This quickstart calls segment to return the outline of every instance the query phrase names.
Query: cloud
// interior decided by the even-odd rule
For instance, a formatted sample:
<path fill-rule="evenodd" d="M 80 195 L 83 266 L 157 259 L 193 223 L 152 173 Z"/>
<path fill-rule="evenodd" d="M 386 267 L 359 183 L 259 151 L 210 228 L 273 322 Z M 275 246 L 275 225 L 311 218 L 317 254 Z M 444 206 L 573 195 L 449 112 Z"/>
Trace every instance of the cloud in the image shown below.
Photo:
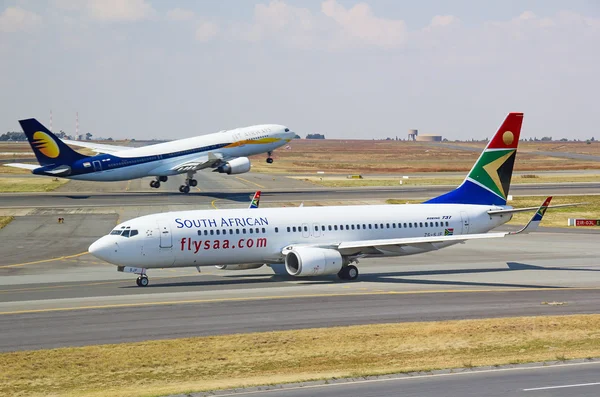
<path fill-rule="evenodd" d="M 41 24 L 42 18 L 37 14 L 18 7 L 9 7 L 0 14 L 0 31 L 5 32 L 31 31 L 38 27 Z"/>
<path fill-rule="evenodd" d="M 428 26 L 432 28 L 441 27 L 446 27 L 455 24 L 459 23 L 459 19 L 456 17 L 452 15 L 437 15 L 432 18 L 430 25 Z"/>
<path fill-rule="evenodd" d="M 253 22 L 247 28 L 234 28 L 244 40 L 256 41 L 267 40 L 274 40 L 293 47 L 309 48 L 344 49 L 360 47 L 395 48 L 402 46 L 406 38 L 406 26 L 403 20 L 376 17 L 367 3 L 360 3 L 348 9 L 341 5 L 335 0 L 327 0 L 321 3 L 319 11 L 314 12 L 306 8 L 293 6 L 279 0 L 274 0 L 267 4 L 259 4 L 255 6 Z"/>
<path fill-rule="evenodd" d="M 103 21 L 113 21 L 117 22 L 122 21 L 135 21 L 145 19 L 151 17 L 155 12 L 151 5 L 144 0 L 87 0 L 85 7 L 88 13 L 92 18 Z M 62 0 L 65 1 L 69 4 L 68 0 Z"/>
<path fill-rule="evenodd" d="M 218 32 L 218 26 L 216 23 L 207 21 L 199 24 L 196 30 L 195 35 L 196 40 L 203 42 L 208 42 L 216 36 Z"/>
<path fill-rule="evenodd" d="M 195 13 L 192 11 L 179 8 L 175 8 L 168 11 L 166 15 L 167 19 L 174 21 L 180 21 L 191 20 L 195 18 Z"/>

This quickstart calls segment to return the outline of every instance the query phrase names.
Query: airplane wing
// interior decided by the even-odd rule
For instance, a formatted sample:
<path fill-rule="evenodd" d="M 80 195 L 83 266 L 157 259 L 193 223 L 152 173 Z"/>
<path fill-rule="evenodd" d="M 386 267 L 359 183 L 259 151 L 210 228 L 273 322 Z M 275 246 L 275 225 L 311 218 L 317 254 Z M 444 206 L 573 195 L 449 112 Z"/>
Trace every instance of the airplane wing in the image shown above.
<path fill-rule="evenodd" d="M 92 149 L 93 150 L 98 153 L 104 153 L 111 154 L 116 153 L 120 151 L 132 149 L 131 147 L 121 146 L 115 145 L 92 143 L 94 142 L 81 141 L 63 140 L 63 142 L 69 145 L 78 146 Z"/>
<path fill-rule="evenodd" d="M 439 248 L 436 244 L 455 243 L 471 240 L 482 239 L 500 238 L 511 235 L 526 234 L 537 229 L 547 209 L 552 197 L 548 197 L 538 209 L 526 226 L 515 232 L 503 232 L 472 234 L 436 236 L 428 237 L 418 237 L 387 239 L 363 240 L 342 242 L 326 247 L 338 250 L 343 255 L 357 255 L 364 251 L 371 253 L 379 251 L 401 251 L 403 247 L 424 248 L 428 250 Z M 282 252 L 285 254 L 291 247 L 286 247 Z"/>
<path fill-rule="evenodd" d="M 219 153 L 212 153 L 210 152 L 206 154 L 192 160 L 189 160 L 174 166 L 170 169 L 179 172 L 195 171 L 215 166 L 223 162 L 223 155 Z"/>
<path fill-rule="evenodd" d="M 25 169 L 33 171 L 35 169 L 40 167 L 40 165 L 23 163 L 9 163 L 3 165 L 6 166 L 17 168 Z"/>

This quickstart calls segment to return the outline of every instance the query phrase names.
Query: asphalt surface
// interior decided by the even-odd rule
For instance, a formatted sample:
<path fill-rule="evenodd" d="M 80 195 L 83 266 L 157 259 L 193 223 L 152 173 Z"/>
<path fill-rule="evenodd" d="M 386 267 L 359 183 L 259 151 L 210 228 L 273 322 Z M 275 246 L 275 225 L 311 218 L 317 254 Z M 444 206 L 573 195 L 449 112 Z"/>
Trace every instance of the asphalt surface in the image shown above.
<path fill-rule="evenodd" d="M 596 397 L 600 395 L 599 362 L 584 362 L 580 363 L 549 365 L 539 364 L 491 369 L 464 370 L 455 372 L 439 371 L 429 374 L 420 373 L 365 379 L 339 380 L 309 384 L 295 385 L 273 386 L 241 390 L 205 393 L 191 393 L 188 397 L 221 396 L 246 396 L 311 397 L 317 395 L 321 397 L 392 397 L 396 396 L 417 397 L 478 397 L 482 396 L 491 397 L 561 397 L 565 396 L 584 397 Z"/>
<path fill-rule="evenodd" d="M 235 272 L 208 267 L 199 274 L 193 268 L 150 271 L 150 287 L 136 288 L 133 275 L 118 273 L 115 268 L 88 255 L 0 265 L 0 351 L 8 351 L 221 334 L 343 325 L 531 315 L 590 313 L 600 313 L 600 250 L 597 245 L 598 234 L 537 233 L 493 242 L 475 241 L 426 254 L 409 257 L 363 260 L 360 264 L 361 275 L 358 282 L 342 282 L 334 276 L 298 279 L 275 276 L 269 268 Z M 95 222 L 89 216 L 84 222 Z"/>
<path fill-rule="evenodd" d="M 0 194 L 0 210 L 37 208 L 41 210 L 50 209 L 94 208 L 131 206 L 135 207 L 154 206 L 160 207 L 171 206 L 199 206 L 210 207 L 211 203 L 217 201 L 219 208 L 225 208 L 231 205 L 238 205 L 249 202 L 250 195 L 257 190 L 262 190 L 263 194 L 261 199 L 263 204 L 279 204 L 316 201 L 321 202 L 349 202 L 394 199 L 424 199 L 436 196 L 452 190 L 453 186 L 409 186 L 366 188 L 342 188 L 306 187 L 305 183 L 297 187 L 283 188 L 278 185 L 264 183 L 263 185 L 219 189 L 194 191 L 187 195 L 172 191 L 131 191 L 91 193 L 79 192 L 59 192 L 35 194 Z M 537 195 L 542 196 L 600 194 L 600 183 L 589 183 L 512 185 L 511 194 L 524 196 Z"/>

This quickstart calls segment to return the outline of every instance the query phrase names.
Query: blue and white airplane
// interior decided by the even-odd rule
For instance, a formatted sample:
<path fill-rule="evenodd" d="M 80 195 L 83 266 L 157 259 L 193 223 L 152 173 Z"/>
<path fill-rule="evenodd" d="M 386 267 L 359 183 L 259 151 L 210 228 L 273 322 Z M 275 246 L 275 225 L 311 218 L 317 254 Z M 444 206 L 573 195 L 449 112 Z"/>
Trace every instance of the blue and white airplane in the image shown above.
<path fill-rule="evenodd" d="M 342 279 L 353 280 L 358 277 L 358 268 L 354 265 L 359 259 L 411 255 L 437 250 L 469 240 L 499 238 L 529 232 L 536 229 L 550 203 L 551 197 L 547 198 L 540 207 L 514 209 L 506 204 L 523 118 L 523 113 L 510 113 L 461 185 L 452 191 L 421 204 L 237 209 L 205 210 L 170 212 L 142 216 L 119 224 L 107 235 L 94 242 L 88 249 L 92 255 L 116 265 L 119 271 L 138 274 L 137 285 L 144 287 L 148 285 L 147 269 L 158 268 L 216 266 L 225 270 L 253 269 L 268 264 L 275 272 L 297 277 L 337 274 Z M 487 232 L 511 220 L 513 214 L 522 211 L 537 211 L 528 225 L 517 232 Z"/>
<path fill-rule="evenodd" d="M 189 193 L 191 187 L 197 186 L 197 180 L 193 177 L 197 171 L 208 168 L 216 172 L 228 174 L 241 174 L 249 171 L 252 166 L 247 156 L 263 153 L 268 153 L 267 163 L 273 163 L 272 152 L 290 141 L 296 134 L 283 125 L 268 124 L 226 130 L 215 133 L 136 148 L 79 141 L 61 140 L 35 119 L 19 120 L 19 122 L 26 136 L 40 165 L 17 163 L 4 164 L 8 166 L 27 169 L 34 174 L 78 180 L 103 181 L 121 181 L 153 176 L 157 178 L 149 184 L 154 188 L 159 188 L 161 183 L 167 181 L 169 176 L 180 174 L 187 174 L 185 184 L 180 186 L 180 192 Z M 85 156 L 70 148 L 67 144 L 89 148 L 100 154 L 93 156 Z"/>

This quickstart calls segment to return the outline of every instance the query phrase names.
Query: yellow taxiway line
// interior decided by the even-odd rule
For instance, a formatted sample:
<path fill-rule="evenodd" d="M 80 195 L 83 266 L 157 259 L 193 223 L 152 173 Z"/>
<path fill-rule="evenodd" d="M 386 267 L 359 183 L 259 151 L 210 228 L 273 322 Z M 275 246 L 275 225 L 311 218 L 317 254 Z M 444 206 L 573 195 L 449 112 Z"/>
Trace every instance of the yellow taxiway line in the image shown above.
<path fill-rule="evenodd" d="M 0 266 L 0 270 L 2 268 L 11 268 L 24 266 L 43 263 L 50 262 L 78 257 L 79 257 L 89 253 L 87 252 L 88 251 L 72 255 L 59 257 L 29 262 L 15 264 L 7 265 Z"/>
<path fill-rule="evenodd" d="M 235 178 L 241 180 L 250 184 L 252 184 L 260 188 L 264 188 L 265 187 L 257 183 L 253 182 L 241 177 L 237 177 Z"/>

